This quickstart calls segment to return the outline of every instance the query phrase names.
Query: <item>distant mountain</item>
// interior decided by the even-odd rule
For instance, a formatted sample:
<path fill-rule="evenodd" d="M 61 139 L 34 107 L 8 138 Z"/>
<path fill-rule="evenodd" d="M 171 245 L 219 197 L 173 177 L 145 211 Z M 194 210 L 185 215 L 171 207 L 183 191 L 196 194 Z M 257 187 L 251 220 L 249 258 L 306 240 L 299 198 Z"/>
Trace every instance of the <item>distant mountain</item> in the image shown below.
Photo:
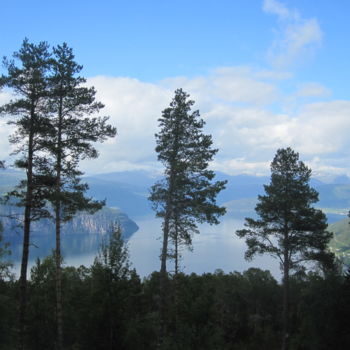
<path fill-rule="evenodd" d="M 215 180 L 227 180 L 228 182 L 225 190 L 221 192 L 218 196 L 218 202 L 221 204 L 229 201 L 250 198 L 256 199 L 258 195 L 264 193 L 264 184 L 269 184 L 269 177 L 258 177 L 246 175 L 240 175 L 232 176 L 225 174 L 221 172 L 217 172 L 216 175 Z"/>
<path fill-rule="evenodd" d="M 322 184 L 315 187 L 319 194 L 319 201 L 317 205 L 323 208 L 339 208 L 337 209 L 346 208 L 350 208 L 350 184 Z"/>
<path fill-rule="evenodd" d="M 122 228 L 124 237 L 128 239 L 132 234 L 138 230 L 138 225 L 119 209 L 110 207 L 105 207 L 93 215 L 88 214 L 84 212 L 78 213 L 73 220 L 63 225 L 62 230 L 62 234 L 85 234 L 90 233 L 99 234 L 103 234 L 107 232 L 112 222 L 119 222 Z M 12 237 L 20 234 L 21 230 L 18 226 L 23 209 L 14 206 L 2 205 L 0 208 L 0 213 L 4 228 L 4 235 L 8 237 Z M 0 172 L 0 194 L 4 193 L 12 189 L 23 177 L 23 173 L 16 171 L 7 169 Z M 44 219 L 32 222 L 32 231 L 33 235 L 51 235 L 54 231 L 54 225 L 52 221 L 48 219 Z M 126 193 L 129 197 L 129 192 Z"/>
<path fill-rule="evenodd" d="M 84 177 L 84 180 L 89 184 L 90 188 L 88 193 L 93 197 L 99 199 L 106 199 L 108 206 L 118 207 L 132 218 L 137 218 L 141 216 L 155 215 L 151 208 L 151 204 L 147 199 L 151 187 L 160 177 L 153 176 L 150 172 L 142 171 L 127 171 L 125 172 L 100 174 Z M 263 193 L 264 189 L 263 185 L 269 181 L 269 177 L 257 177 L 245 175 L 230 176 L 218 171 L 214 180 L 228 180 L 226 189 L 218 195 L 218 203 L 222 205 L 233 200 L 245 199 L 249 198 L 256 199 L 257 195 Z"/>
<path fill-rule="evenodd" d="M 345 175 L 341 175 L 335 178 L 334 179 L 332 182 L 334 184 L 350 184 L 350 179 L 347 175 L 343 174 Z"/>
<path fill-rule="evenodd" d="M 91 186 L 87 194 L 94 198 L 99 199 L 106 199 L 107 207 L 115 207 L 128 214 L 129 217 L 136 220 L 143 216 L 154 215 L 147 197 L 148 197 L 150 188 L 160 177 L 155 175 L 150 172 L 142 170 L 128 171 L 92 175 L 82 178 Z M 254 176 L 242 174 L 233 176 L 225 174 L 221 172 L 216 172 L 215 180 L 228 180 L 226 189 L 218 195 L 218 204 L 227 206 L 229 215 L 239 217 L 250 216 L 254 214 L 254 208 L 258 195 L 264 194 L 264 185 L 270 183 L 270 176 Z M 346 176 L 340 176 L 331 183 L 326 184 L 316 179 L 311 179 L 311 186 L 315 188 L 319 193 L 319 202 L 315 205 L 324 211 L 327 215 L 329 222 L 335 222 L 345 217 L 347 212 L 350 208 L 350 179 Z M 0 192 L 9 184 L 14 184 L 18 183 L 19 177 L 18 172 L 7 170 L 0 172 Z M 246 204 L 250 203 L 251 207 Z"/>
<path fill-rule="evenodd" d="M 106 174 L 106 176 L 86 177 L 83 180 L 87 182 L 89 185 L 88 195 L 94 198 L 101 200 L 106 199 L 107 206 L 112 207 L 116 207 L 125 212 L 132 218 L 138 217 L 151 214 L 152 212 L 150 204 L 147 199 L 149 191 L 149 187 L 143 176 L 140 174 L 139 183 L 132 181 L 130 183 L 124 182 L 120 182 L 116 176 L 117 180 L 114 179 L 113 175 Z"/>
<path fill-rule="evenodd" d="M 91 179 L 91 178 L 103 180 L 112 182 L 117 183 L 126 184 L 147 190 L 160 178 L 151 173 L 144 170 L 135 170 L 133 171 L 114 172 L 101 174 L 96 174 L 92 176 L 86 177 L 86 179 Z"/>
<path fill-rule="evenodd" d="M 147 199 L 150 187 L 161 178 L 153 176 L 150 172 L 142 171 L 128 171 L 124 172 L 101 174 L 95 175 L 84 178 L 90 185 L 89 194 L 95 198 L 107 200 L 107 205 L 119 208 L 133 218 L 137 218 L 141 216 L 153 215 L 150 204 Z M 252 176 L 243 174 L 233 176 L 220 172 L 216 172 L 215 180 L 227 180 L 226 189 L 219 194 L 217 200 L 219 204 L 227 207 L 229 216 L 237 218 L 242 218 L 255 215 L 254 210 L 257 198 L 259 194 L 264 194 L 264 185 L 270 183 L 270 177 L 266 176 Z M 343 217 L 340 209 L 347 207 L 348 199 L 350 208 L 350 194 L 343 199 L 338 196 L 340 189 L 342 185 L 336 184 L 327 185 L 316 179 L 312 179 L 311 184 L 322 192 L 322 197 L 323 201 L 317 204 L 318 207 L 327 208 L 327 212 L 330 222 L 337 221 Z M 331 211 L 330 208 L 336 208 L 336 210 Z"/>
<path fill-rule="evenodd" d="M 78 213 L 72 220 L 66 223 L 62 224 L 62 234 L 105 234 L 110 231 L 111 224 L 117 222 L 120 224 L 123 231 L 123 235 L 125 239 L 130 238 L 132 234 L 138 230 L 137 224 L 129 218 L 126 214 L 122 213 L 119 209 L 104 207 L 93 215 L 83 212 Z M 4 236 L 9 237 L 23 234 L 19 225 L 21 221 L 20 209 L 8 206 L 2 206 L 0 211 L 1 215 L 1 220 L 4 227 Z M 42 220 L 32 222 L 31 226 L 33 235 L 53 235 L 55 231 L 55 227 L 53 221 L 49 219 L 40 219 Z"/>
<path fill-rule="evenodd" d="M 138 229 L 138 225 L 125 214 L 114 208 L 105 207 L 93 215 L 82 212 L 78 214 L 70 221 L 62 225 L 61 240 L 61 247 L 64 256 L 76 256 L 82 254 L 95 253 L 98 251 L 101 241 L 106 237 L 106 233 L 110 232 L 112 223 L 117 222 L 121 225 L 124 239 L 129 239 Z M 50 254 L 55 246 L 55 230 L 54 223 L 48 219 L 32 222 L 32 227 L 30 241 L 31 246 L 30 251 L 30 260 L 34 260 L 38 257 L 42 258 Z M 11 257 L 12 261 L 20 261 L 22 254 L 22 242 L 23 232 L 17 221 L 11 219 L 6 215 L 13 214 L 19 211 L 12 208 L 1 206 L 1 218 L 4 228 L 4 241 L 10 243 Z"/>

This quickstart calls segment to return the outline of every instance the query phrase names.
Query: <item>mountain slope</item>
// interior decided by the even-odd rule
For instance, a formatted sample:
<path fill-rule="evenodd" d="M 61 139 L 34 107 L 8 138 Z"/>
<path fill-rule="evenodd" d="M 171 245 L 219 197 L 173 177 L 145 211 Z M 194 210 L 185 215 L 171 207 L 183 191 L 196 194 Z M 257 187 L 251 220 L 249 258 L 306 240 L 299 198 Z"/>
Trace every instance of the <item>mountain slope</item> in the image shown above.
<path fill-rule="evenodd" d="M 342 220 L 329 225 L 328 230 L 334 233 L 334 237 L 330 243 L 330 247 L 335 254 L 343 259 L 346 264 L 350 264 L 350 218 L 346 218 Z"/>
<path fill-rule="evenodd" d="M 127 240 L 139 227 L 127 215 L 117 208 L 105 207 L 93 215 L 82 212 L 77 214 L 72 220 L 62 226 L 62 234 L 83 234 L 94 233 L 103 234 L 107 232 L 112 222 L 119 222 L 122 228 L 124 236 Z M 21 230 L 18 226 L 21 221 L 21 214 L 23 209 L 15 206 L 3 205 L 0 208 L 0 213 L 4 228 L 4 235 L 10 237 L 21 234 Z M 0 172 L 0 195 L 10 190 L 24 177 L 22 172 L 7 169 Z M 54 225 L 52 221 L 47 219 L 32 222 L 32 233 L 35 235 L 51 235 L 54 231 Z M 128 198 L 130 195 L 130 190 L 124 190 L 123 194 Z M 98 192 L 98 186 L 96 186 L 95 192 Z M 99 194 L 100 200 L 103 195 Z M 105 194 L 111 194 L 111 192 Z"/>
<path fill-rule="evenodd" d="M 138 170 L 100 174 L 84 177 L 82 180 L 87 182 L 90 188 L 88 193 L 91 197 L 102 200 L 106 199 L 107 206 L 119 208 L 123 212 L 127 213 L 129 217 L 136 219 L 142 217 L 154 214 L 147 198 L 149 194 L 149 189 L 160 177 L 155 175 L 150 172 Z M 254 215 L 254 209 L 257 198 L 259 194 L 264 194 L 264 184 L 270 183 L 270 177 L 266 176 L 259 177 L 241 174 L 233 176 L 225 174 L 221 172 L 216 172 L 215 180 L 228 180 L 226 189 L 218 195 L 218 204 L 227 206 L 230 217 L 242 218 Z M 335 179 L 333 183 L 327 184 L 315 179 L 311 179 L 311 184 L 319 193 L 319 202 L 315 205 L 326 213 L 330 223 L 337 221 L 345 217 L 350 207 L 350 179 L 344 175 Z M 8 170 L 0 171 L 0 193 L 9 184 L 13 184 L 18 183 L 19 172 Z"/>
<path fill-rule="evenodd" d="M 112 223 L 118 222 L 121 226 L 124 238 L 126 239 L 130 238 L 132 234 L 138 230 L 138 226 L 135 222 L 128 218 L 128 216 L 117 209 L 105 207 L 99 211 L 92 215 L 84 212 L 79 213 L 70 221 L 62 225 L 62 234 L 104 234 L 109 231 Z M 0 213 L 2 218 L 1 218 L 4 228 L 4 236 L 8 237 L 21 235 L 22 231 L 20 227 L 20 209 L 7 206 L 2 206 Z M 32 222 L 32 234 L 37 235 L 53 235 L 55 231 L 55 227 L 53 221 L 48 219 L 40 219 L 42 220 Z"/>
<path fill-rule="evenodd" d="M 141 185 L 125 183 L 113 180 L 113 178 L 109 179 L 94 177 L 83 178 L 89 185 L 88 195 L 96 199 L 103 200 L 105 199 L 107 206 L 119 208 L 122 212 L 126 212 L 129 216 L 133 218 L 141 216 L 148 215 L 152 213 L 150 205 L 147 199 L 148 195 L 148 187 Z"/>

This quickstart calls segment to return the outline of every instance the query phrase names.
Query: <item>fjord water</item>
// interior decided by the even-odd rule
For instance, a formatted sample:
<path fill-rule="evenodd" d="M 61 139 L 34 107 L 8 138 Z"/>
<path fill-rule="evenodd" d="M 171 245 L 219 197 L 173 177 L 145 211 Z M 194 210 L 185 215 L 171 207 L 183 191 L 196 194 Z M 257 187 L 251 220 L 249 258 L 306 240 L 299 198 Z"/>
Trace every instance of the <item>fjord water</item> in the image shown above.
<path fill-rule="evenodd" d="M 270 257 L 259 257 L 251 262 L 245 261 L 244 254 L 246 247 L 245 242 L 235 235 L 236 230 L 243 227 L 243 221 L 235 219 L 225 219 L 218 225 L 211 226 L 207 224 L 200 225 L 200 234 L 196 234 L 193 239 L 193 251 L 184 248 L 182 252 L 182 259 L 180 263 L 181 270 L 186 273 L 190 273 L 194 272 L 198 274 L 209 272 L 215 272 L 216 269 L 220 269 L 227 273 L 233 271 L 237 271 L 241 272 L 253 266 L 270 270 L 273 275 L 278 279 L 280 275 L 278 262 Z M 133 235 L 129 242 L 129 247 L 132 261 L 139 274 L 143 276 L 149 274 L 149 271 L 159 270 L 160 266 L 159 258 L 161 245 L 160 232 L 161 234 L 161 226 L 159 221 L 154 219 L 149 219 L 138 223 L 141 229 Z M 173 262 L 169 261 L 168 266 L 169 271 L 173 270 L 174 266 Z M 157 244 L 153 243 L 157 240 Z"/>
<path fill-rule="evenodd" d="M 243 220 L 226 218 L 218 225 L 211 226 L 207 224 L 200 225 L 200 234 L 196 234 L 193 239 L 193 253 L 184 248 L 182 252 L 182 258 L 180 263 L 181 271 L 188 273 L 194 272 L 198 274 L 209 272 L 215 272 L 216 269 L 220 269 L 227 273 L 234 271 L 242 272 L 250 267 L 257 267 L 271 271 L 274 276 L 279 279 L 280 275 L 278 261 L 268 256 L 257 257 L 251 262 L 245 261 L 244 254 L 246 247 L 245 243 L 235 235 L 235 231 L 243 227 Z M 161 246 L 161 221 L 150 217 L 135 220 L 139 228 L 128 241 L 131 264 L 142 278 L 155 271 L 159 270 L 160 266 L 159 258 Z M 78 266 L 83 265 L 87 267 L 91 265 L 97 255 L 102 236 L 101 234 L 65 234 L 62 238 L 62 248 L 65 266 Z M 32 236 L 31 256 L 29 265 L 33 266 L 37 257 L 42 258 L 50 253 L 54 247 L 54 235 L 50 236 Z M 12 242 L 13 257 L 15 264 L 15 271 L 19 271 L 19 261 L 21 254 L 21 241 Z M 169 261 L 168 266 L 169 272 L 174 269 L 173 261 Z"/>

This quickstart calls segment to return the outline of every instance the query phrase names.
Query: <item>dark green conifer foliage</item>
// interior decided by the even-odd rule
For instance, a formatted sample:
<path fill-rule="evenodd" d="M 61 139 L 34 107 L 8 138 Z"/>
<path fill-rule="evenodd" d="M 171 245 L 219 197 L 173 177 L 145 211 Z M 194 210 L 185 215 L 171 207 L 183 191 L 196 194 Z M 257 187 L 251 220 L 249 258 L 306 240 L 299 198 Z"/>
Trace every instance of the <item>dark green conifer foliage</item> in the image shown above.
<path fill-rule="evenodd" d="M 123 239 L 122 230 L 118 222 L 112 224 L 107 237 L 104 237 L 101 243 L 98 255 L 95 259 L 94 263 L 93 268 L 99 268 L 104 270 L 109 276 L 109 280 L 114 280 L 123 279 L 129 276 L 130 270 L 129 251 L 126 243 Z"/>
<path fill-rule="evenodd" d="M 21 182 L 14 194 L 20 198 L 19 205 L 24 206 L 23 241 L 23 250 L 20 277 L 19 333 L 19 346 L 22 350 L 24 346 L 25 316 L 27 280 L 27 268 L 29 252 L 30 226 L 32 220 L 49 215 L 43 207 L 45 203 L 41 194 L 41 177 L 36 177 L 35 168 L 40 159 L 40 148 L 39 141 L 46 129 L 46 121 L 48 89 L 47 75 L 50 55 L 47 42 L 41 42 L 37 45 L 30 43 L 26 38 L 19 51 L 13 54 L 13 60 L 3 59 L 3 65 L 8 74 L 0 76 L 0 88 L 7 87 L 15 94 L 17 98 L 0 107 L 0 114 L 13 117 L 10 122 L 17 128 L 9 141 L 17 146 L 14 153 L 21 155 L 15 165 L 26 171 L 26 180 Z"/>
<path fill-rule="evenodd" d="M 87 198 L 84 194 L 88 187 L 80 179 L 81 173 L 78 169 L 79 160 L 86 158 L 96 158 L 98 153 L 93 145 L 96 141 L 103 142 L 106 138 L 115 136 L 116 129 L 107 124 L 108 117 L 94 117 L 104 105 L 95 101 L 95 89 L 82 86 L 86 79 L 76 76 L 82 68 L 75 62 L 72 50 L 65 44 L 55 47 L 52 54 L 48 51 L 48 44 L 44 42 L 38 45 L 30 44 L 26 38 L 19 52 L 14 54 L 14 59 L 19 61 L 20 67 L 15 66 L 15 61 L 4 59 L 4 65 L 8 72 L 6 76 L 1 76 L 0 87 L 11 88 L 19 98 L 1 107 L 0 112 L 5 115 L 18 116 L 17 120 L 10 122 L 18 127 L 9 141 L 17 145 L 16 153 L 22 155 L 16 162 L 16 166 L 25 170 L 28 177 L 9 195 L 19 198 L 17 204 L 24 207 L 24 238 L 20 285 L 20 342 L 23 349 L 23 341 L 26 297 L 26 276 L 29 247 L 30 221 L 45 217 L 53 217 L 56 223 L 57 311 L 58 335 L 57 348 L 62 349 L 62 318 L 60 264 L 61 260 L 60 243 L 60 231 L 62 223 L 72 218 L 77 211 L 82 210 L 93 212 L 101 208 L 104 203 Z M 51 203 L 54 213 L 47 207 L 47 202 Z"/>
<path fill-rule="evenodd" d="M 203 133 L 204 121 L 200 117 L 198 110 L 191 112 L 191 108 L 194 103 L 182 89 L 178 89 L 169 107 L 164 110 L 159 121 L 160 132 L 156 134 L 156 151 L 158 155 L 158 160 L 162 162 L 165 168 L 163 180 L 156 183 L 151 189 L 150 200 L 153 204 L 157 216 L 163 219 L 163 238 L 161 256 L 160 283 L 160 297 L 161 329 L 160 342 L 162 342 L 162 334 L 164 330 L 165 304 L 165 284 L 167 272 L 166 263 L 169 256 L 169 241 L 172 240 L 175 244 L 175 252 L 178 253 L 178 243 L 191 244 L 191 234 L 197 231 L 197 223 L 207 222 L 211 224 L 218 224 L 218 217 L 225 213 L 225 208 L 216 205 L 216 196 L 225 186 L 225 181 L 211 182 L 214 178 L 214 172 L 208 169 L 209 163 L 218 150 L 212 148 L 212 137 Z M 176 262 L 179 257 L 175 256 Z"/>
<path fill-rule="evenodd" d="M 48 101 L 50 108 L 50 134 L 40 142 L 48 154 L 40 169 L 42 174 L 48 178 L 51 178 L 54 185 L 49 188 L 47 198 L 52 205 L 54 212 L 53 216 L 56 228 L 56 283 L 57 313 L 57 349 L 62 349 L 63 343 L 61 273 L 61 224 L 73 218 L 76 212 L 84 210 L 92 213 L 101 208 L 105 202 L 96 201 L 85 196 L 85 192 L 88 188 L 87 184 L 81 182 L 82 172 L 78 170 L 79 160 L 87 158 L 95 158 L 99 155 L 92 143 L 97 141 L 102 142 L 108 138 L 115 136 L 116 132 L 115 128 L 108 124 L 108 117 L 92 117 L 91 115 L 99 112 L 104 106 L 95 100 L 96 89 L 84 87 L 85 79 L 77 75 L 83 68 L 75 62 L 72 49 L 65 44 L 53 48 L 53 56 L 50 62 L 52 73 L 49 78 L 50 88 L 50 96 Z"/>
<path fill-rule="evenodd" d="M 163 218 L 163 246 L 161 258 L 161 271 L 166 273 L 166 260 L 168 256 L 168 249 L 169 233 L 173 239 L 176 231 L 189 246 L 191 242 L 191 233 L 197 232 L 197 222 L 202 223 L 218 224 L 218 217 L 225 213 L 225 208 L 216 205 L 216 196 L 225 186 L 225 181 L 212 182 L 215 175 L 213 171 L 208 169 L 209 163 L 218 150 L 212 148 L 212 139 L 210 135 L 205 135 L 202 130 L 205 123 L 200 117 L 198 109 L 191 113 L 191 108 L 194 103 L 182 89 L 175 90 L 175 96 L 169 107 L 162 112 L 162 116 L 159 120 L 160 131 L 156 136 L 158 159 L 164 164 L 164 179 L 156 183 L 151 189 L 150 200 L 153 204 L 157 216 Z"/>
<path fill-rule="evenodd" d="M 106 237 L 104 237 L 100 246 L 99 253 L 91 267 L 92 277 L 96 284 L 94 292 L 95 296 L 99 299 L 99 307 L 100 313 L 97 315 L 95 327 L 103 329 L 103 336 L 96 345 L 102 348 L 109 349 L 116 349 L 121 348 L 121 344 L 123 344 L 123 340 L 120 334 L 123 328 L 124 308 L 123 303 L 127 303 L 125 288 L 131 275 L 128 247 L 122 236 L 121 226 L 117 223 L 113 223 Z"/>
<path fill-rule="evenodd" d="M 266 194 L 258 197 L 258 203 L 255 209 L 260 219 L 246 218 L 245 229 L 235 232 L 239 237 L 245 238 L 248 248 L 245 254 L 246 259 L 252 259 L 254 255 L 268 253 L 279 260 L 283 276 L 283 341 L 282 350 L 288 349 L 289 329 L 288 325 L 289 283 L 290 271 L 302 268 L 302 264 L 309 261 L 319 261 L 325 264 L 332 264 L 332 255 L 327 250 L 327 245 L 333 234 L 326 231 L 327 227 L 326 217 L 321 210 L 315 209 L 312 205 L 318 201 L 318 193 L 309 185 L 311 170 L 299 159 L 299 155 L 290 148 L 278 150 L 271 165 L 271 183 L 264 186 Z"/>

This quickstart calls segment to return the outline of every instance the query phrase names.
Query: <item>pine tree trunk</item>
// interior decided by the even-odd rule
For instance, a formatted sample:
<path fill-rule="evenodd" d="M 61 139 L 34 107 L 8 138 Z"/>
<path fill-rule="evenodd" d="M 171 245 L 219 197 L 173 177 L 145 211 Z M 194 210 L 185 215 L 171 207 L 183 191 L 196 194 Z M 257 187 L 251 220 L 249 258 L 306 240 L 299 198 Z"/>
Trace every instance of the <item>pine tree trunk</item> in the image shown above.
<path fill-rule="evenodd" d="M 24 216 L 24 225 L 23 248 L 21 266 L 20 278 L 19 285 L 20 283 L 19 302 L 19 349 L 21 350 L 25 349 L 24 343 L 25 339 L 26 319 L 27 293 L 27 271 L 29 252 L 30 226 L 30 221 L 31 209 L 30 205 L 26 204 Z M 27 191 L 27 199 L 31 198 L 29 197 Z"/>
<path fill-rule="evenodd" d="M 175 241 L 174 239 L 175 247 L 175 277 L 178 274 L 179 270 L 179 249 L 178 251 L 179 246 L 178 227 L 177 217 L 176 215 L 175 222 Z"/>
<path fill-rule="evenodd" d="M 176 345 L 176 350 L 178 347 L 178 319 L 179 297 L 179 287 L 178 283 L 179 263 L 179 244 L 178 225 L 177 214 L 175 214 L 175 266 L 174 287 L 174 299 L 175 311 L 174 318 L 175 316 L 174 323 L 173 338 Z"/>
<path fill-rule="evenodd" d="M 163 241 L 161 257 L 160 281 L 160 303 L 159 307 L 160 315 L 159 322 L 160 320 L 159 330 L 158 349 L 162 349 L 164 340 L 165 330 L 166 305 L 166 289 L 167 275 L 166 264 L 168 252 L 169 227 L 170 215 L 167 211 L 164 221 L 163 228 Z"/>
<path fill-rule="evenodd" d="M 167 273 L 166 264 L 168 256 L 169 229 L 172 212 L 172 198 L 174 182 L 174 170 L 172 169 L 170 176 L 169 182 L 169 186 L 168 197 L 166 202 L 166 206 L 163 227 L 163 240 L 161 256 L 160 282 L 160 308 L 159 306 L 160 314 L 160 320 L 158 345 L 158 349 L 162 349 L 163 345 L 165 332 L 166 306 L 166 293 Z"/>
<path fill-rule="evenodd" d="M 30 234 L 31 216 L 33 189 L 33 166 L 34 130 L 33 132 L 34 124 L 34 105 L 31 109 L 30 130 L 28 144 L 28 156 L 27 179 L 27 187 L 25 203 L 24 218 L 23 241 L 23 246 L 21 266 L 20 279 L 19 283 L 20 287 L 19 296 L 19 349 L 21 350 L 25 349 L 26 318 L 27 294 L 27 273 L 29 253 Z"/>
<path fill-rule="evenodd" d="M 166 263 L 168 256 L 168 251 L 169 231 L 170 221 L 173 214 L 173 198 L 175 185 L 176 171 L 176 160 L 178 155 L 179 141 L 179 135 L 178 131 L 179 125 L 176 126 L 174 144 L 171 156 L 169 162 L 170 166 L 169 179 L 169 184 L 166 202 L 165 207 L 165 212 L 163 228 L 163 243 L 161 257 L 160 284 L 160 331 L 158 344 L 158 348 L 162 349 L 164 341 L 165 330 L 166 310 L 166 289 L 167 277 Z"/>
<path fill-rule="evenodd" d="M 163 276 L 167 274 L 166 264 L 167 260 L 168 250 L 169 230 L 169 223 L 170 215 L 167 214 L 164 220 L 163 229 L 163 240 L 161 258 L 161 264 L 160 275 Z"/>
<path fill-rule="evenodd" d="M 61 230 L 60 207 L 60 203 L 58 203 L 55 210 L 56 210 L 56 252 L 55 256 L 56 266 L 56 317 L 57 326 L 56 324 L 57 330 L 57 350 L 63 350 L 63 330 L 62 307 L 62 284 L 61 261 Z"/>
<path fill-rule="evenodd" d="M 289 255 L 287 250 L 284 255 L 284 260 L 283 269 L 284 267 L 283 276 L 283 301 L 282 322 L 283 327 L 282 332 L 282 350 L 288 350 L 289 348 Z"/>
<path fill-rule="evenodd" d="M 58 127 L 57 148 L 56 171 L 56 188 L 55 190 L 57 198 L 56 199 L 55 211 L 56 233 L 56 316 L 57 338 L 57 350 L 63 350 L 63 328 L 62 305 L 62 285 L 61 256 L 61 197 L 60 199 L 61 191 L 61 187 L 62 147 L 62 108 L 63 100 L 61 96 L 60 101 L 58 115 L 59 120 Z"/>

